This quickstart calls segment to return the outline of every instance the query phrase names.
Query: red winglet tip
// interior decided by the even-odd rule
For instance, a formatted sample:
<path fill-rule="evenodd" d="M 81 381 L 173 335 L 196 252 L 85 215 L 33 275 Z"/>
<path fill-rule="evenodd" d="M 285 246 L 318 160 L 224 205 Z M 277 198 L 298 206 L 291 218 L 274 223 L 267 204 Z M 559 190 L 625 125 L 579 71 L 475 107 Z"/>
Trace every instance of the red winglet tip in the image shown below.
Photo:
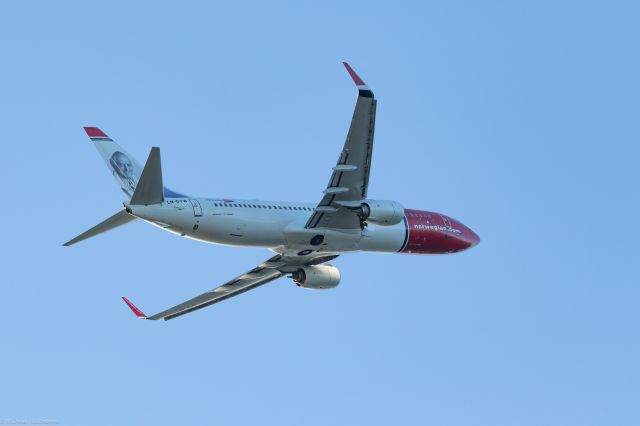
<path fill-rule="evenodd" d="M 122 297 L 123 300 L 138 318 L 145 319 L 147 318 L 145 314 L 140 310 L 130 301 L 125 297 Z"/>
<path fill-rule="evenodd" d="M 90 138 L 95 137 L 103 137 L 107 138 L 108 137 L 103 131 L 96 127 L 84 127 L 84 129 L 87 134 Z"/>
<path fill-rule="evenodd" d="M 357 87 L 358 86 L 367 86 L 364 82 L 351 67 L 347 62 L 343 62 L 343 64 L 347 70 Z"/>

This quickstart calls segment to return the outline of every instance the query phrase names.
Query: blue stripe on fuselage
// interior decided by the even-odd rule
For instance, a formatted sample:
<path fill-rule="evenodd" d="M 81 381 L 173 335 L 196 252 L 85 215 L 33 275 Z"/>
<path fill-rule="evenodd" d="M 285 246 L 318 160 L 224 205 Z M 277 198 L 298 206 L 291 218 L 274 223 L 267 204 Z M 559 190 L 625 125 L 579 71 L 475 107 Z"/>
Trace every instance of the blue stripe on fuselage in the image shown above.
<path fill-rule="evenodd" d="M 188 196 L 186 195 L 175 192 L 166 187 L 163 187 L 163 193 L 165 197 L 170 198 L 188 198 Z"/>

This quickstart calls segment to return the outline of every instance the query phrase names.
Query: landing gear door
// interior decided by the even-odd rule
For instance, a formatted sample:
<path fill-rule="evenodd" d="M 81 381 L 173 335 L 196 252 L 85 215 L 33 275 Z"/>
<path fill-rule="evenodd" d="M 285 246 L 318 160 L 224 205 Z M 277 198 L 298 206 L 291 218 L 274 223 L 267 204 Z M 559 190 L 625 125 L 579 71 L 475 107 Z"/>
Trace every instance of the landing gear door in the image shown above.
<path fill-rule="evenodd" d="M 324 240 L 324 229 L 305 229 L 296 224 L 292 224 L 285 229 L 284 236 L 287 246 L 296 250 L 309 249 L 314 251 L 320 248 Z"/>
<path fill-rule="evenodd" d="M 202 216 L 202 209 L 201 205 L 199 201 L 195 199 L 191 199 L 189 200 L 193 208 L 194 213 L 194 217 L 198 217 Z"/>

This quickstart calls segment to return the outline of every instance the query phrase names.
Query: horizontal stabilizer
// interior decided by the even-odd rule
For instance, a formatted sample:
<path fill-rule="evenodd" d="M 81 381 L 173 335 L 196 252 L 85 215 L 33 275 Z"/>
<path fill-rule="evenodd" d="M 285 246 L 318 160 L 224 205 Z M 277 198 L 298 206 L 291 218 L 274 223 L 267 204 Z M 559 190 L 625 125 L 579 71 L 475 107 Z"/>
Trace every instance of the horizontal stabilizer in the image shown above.
<path fill-rule="evenodd" d="M 69 246 L 115 228 L 128 223 L 136 219 L 136 217 L 130 214 L 126 210 L 122 210 L 99 224 L 62 245 Z"/>
<path fill-rule="evenodd" d="M 164 200 L 164 192 L 162 176 L 160 150 L 158 147 L 153 147 L 150 153 L 139 180 L 129 203 L 131 205 L 149 205 L 162 203 Z"/>

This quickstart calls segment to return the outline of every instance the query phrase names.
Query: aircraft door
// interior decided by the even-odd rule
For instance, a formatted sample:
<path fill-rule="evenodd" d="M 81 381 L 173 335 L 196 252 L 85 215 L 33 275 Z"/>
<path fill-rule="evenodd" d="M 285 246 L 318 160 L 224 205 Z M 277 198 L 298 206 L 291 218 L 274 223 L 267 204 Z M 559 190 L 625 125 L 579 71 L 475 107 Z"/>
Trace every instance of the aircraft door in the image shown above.
<path fill-rule="evenodd" d="M 193 208 L 194 213 L 194 217 L 198 217 L 202 216 L 202 209 L 201 205 L 199 201 L 194 199 L 191 199 L 189 200 Z"/>

